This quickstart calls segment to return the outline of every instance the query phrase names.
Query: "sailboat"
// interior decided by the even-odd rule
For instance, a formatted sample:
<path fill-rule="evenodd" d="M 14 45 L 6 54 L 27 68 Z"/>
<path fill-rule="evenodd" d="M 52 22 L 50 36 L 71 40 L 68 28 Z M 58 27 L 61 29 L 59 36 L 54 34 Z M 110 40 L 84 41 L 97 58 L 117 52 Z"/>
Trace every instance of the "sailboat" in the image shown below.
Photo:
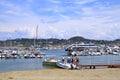
<path fill-rule="evenodd" d="M 43 58 L 45 55 L 45 53 L 43 53 L 39 50 L 41 49 L 38 49 L 37 41 L 38 33 L 38 25 L 36 28 L 36 37 L 34 39 L 34 44 L 33 51 L 34 55 L 38 58 Z"/>

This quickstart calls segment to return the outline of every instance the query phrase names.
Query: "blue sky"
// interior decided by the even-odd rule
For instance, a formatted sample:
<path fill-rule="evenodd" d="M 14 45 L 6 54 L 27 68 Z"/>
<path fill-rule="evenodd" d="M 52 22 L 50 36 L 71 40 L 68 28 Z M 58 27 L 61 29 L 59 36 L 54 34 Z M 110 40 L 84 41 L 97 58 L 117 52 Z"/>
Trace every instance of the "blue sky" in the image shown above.
<path fill-rule="evenodd" d="M 57 38 L 61 39 L 62 38 L 67 39 L 74 36 L 82 36 L 86 38 L 100 40 L 112 40 L 120 38 L 120 0 L 0 0 L 0 40 L 12 39 L 19 38 L 34 38 L 35 36 L 36 27 L 38 24 L 38 38 Z"/>

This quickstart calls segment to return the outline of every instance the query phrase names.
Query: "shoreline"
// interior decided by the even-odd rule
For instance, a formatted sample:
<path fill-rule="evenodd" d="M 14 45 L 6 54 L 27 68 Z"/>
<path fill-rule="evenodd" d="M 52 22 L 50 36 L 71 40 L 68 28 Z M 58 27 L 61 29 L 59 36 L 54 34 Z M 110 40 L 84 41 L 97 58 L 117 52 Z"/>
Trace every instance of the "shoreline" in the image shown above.
<path fill-rule="evenodd" d="M 120 68 L 114 68 L 98 69 L 89 69 L 73 70 L 62 69 L 54 68 L 56 69 L 52 69 L 36 70 L 20 71 L 16 71 L 4 72 L 0 73 L 0 80 L 120 80 L 120 75 L 119 77 L 120 72 Z"/>

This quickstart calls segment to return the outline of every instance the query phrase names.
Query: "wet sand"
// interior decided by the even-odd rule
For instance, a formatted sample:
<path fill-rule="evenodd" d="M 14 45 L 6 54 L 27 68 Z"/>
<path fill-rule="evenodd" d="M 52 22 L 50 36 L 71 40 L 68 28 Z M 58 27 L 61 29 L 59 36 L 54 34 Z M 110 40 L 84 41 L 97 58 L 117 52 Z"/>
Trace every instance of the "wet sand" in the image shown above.
<path fill-rule="evenodd" d="M 106 69 L 88 69 L 74 70 L 58 69 L 49 69 L 43 70 L 27 71 L 16 71 L 8 72 L 0 73 L 0 80 L 120 80 L 120 68 L 108 68 Z"/>

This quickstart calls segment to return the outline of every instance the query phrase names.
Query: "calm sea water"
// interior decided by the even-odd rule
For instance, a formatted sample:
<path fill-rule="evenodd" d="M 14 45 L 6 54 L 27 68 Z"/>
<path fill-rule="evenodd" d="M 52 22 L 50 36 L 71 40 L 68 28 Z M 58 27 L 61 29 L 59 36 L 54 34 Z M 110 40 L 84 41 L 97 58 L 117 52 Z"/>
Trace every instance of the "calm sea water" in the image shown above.
<path fill-rule="evenodd" d="M 43 66 L 42 63 L 43 59 L 42 58 L 40 59 L 36 58 L 34 59 L 0 59 L 0 72 L 16 71 L 21 70 L 39 70 L 44 69 L 55 68 L 53 67 L 47 66 Z M 120 64 L 120 55 L 104 55 L 100 56 L 80 56 L 80 63 L 83 64 L 104 64 L 102 63 L 109 64 L 116 63 Z M 63 49 L 59 50 L 61 49 L 57 49 L 55 50 L 41 50 L 41 52 L 43 52 L 48 55 L 56 55 L 57 59 L 60 59 L 61 54 L 62 55 L 66 55 L 66 53 Z"/>

